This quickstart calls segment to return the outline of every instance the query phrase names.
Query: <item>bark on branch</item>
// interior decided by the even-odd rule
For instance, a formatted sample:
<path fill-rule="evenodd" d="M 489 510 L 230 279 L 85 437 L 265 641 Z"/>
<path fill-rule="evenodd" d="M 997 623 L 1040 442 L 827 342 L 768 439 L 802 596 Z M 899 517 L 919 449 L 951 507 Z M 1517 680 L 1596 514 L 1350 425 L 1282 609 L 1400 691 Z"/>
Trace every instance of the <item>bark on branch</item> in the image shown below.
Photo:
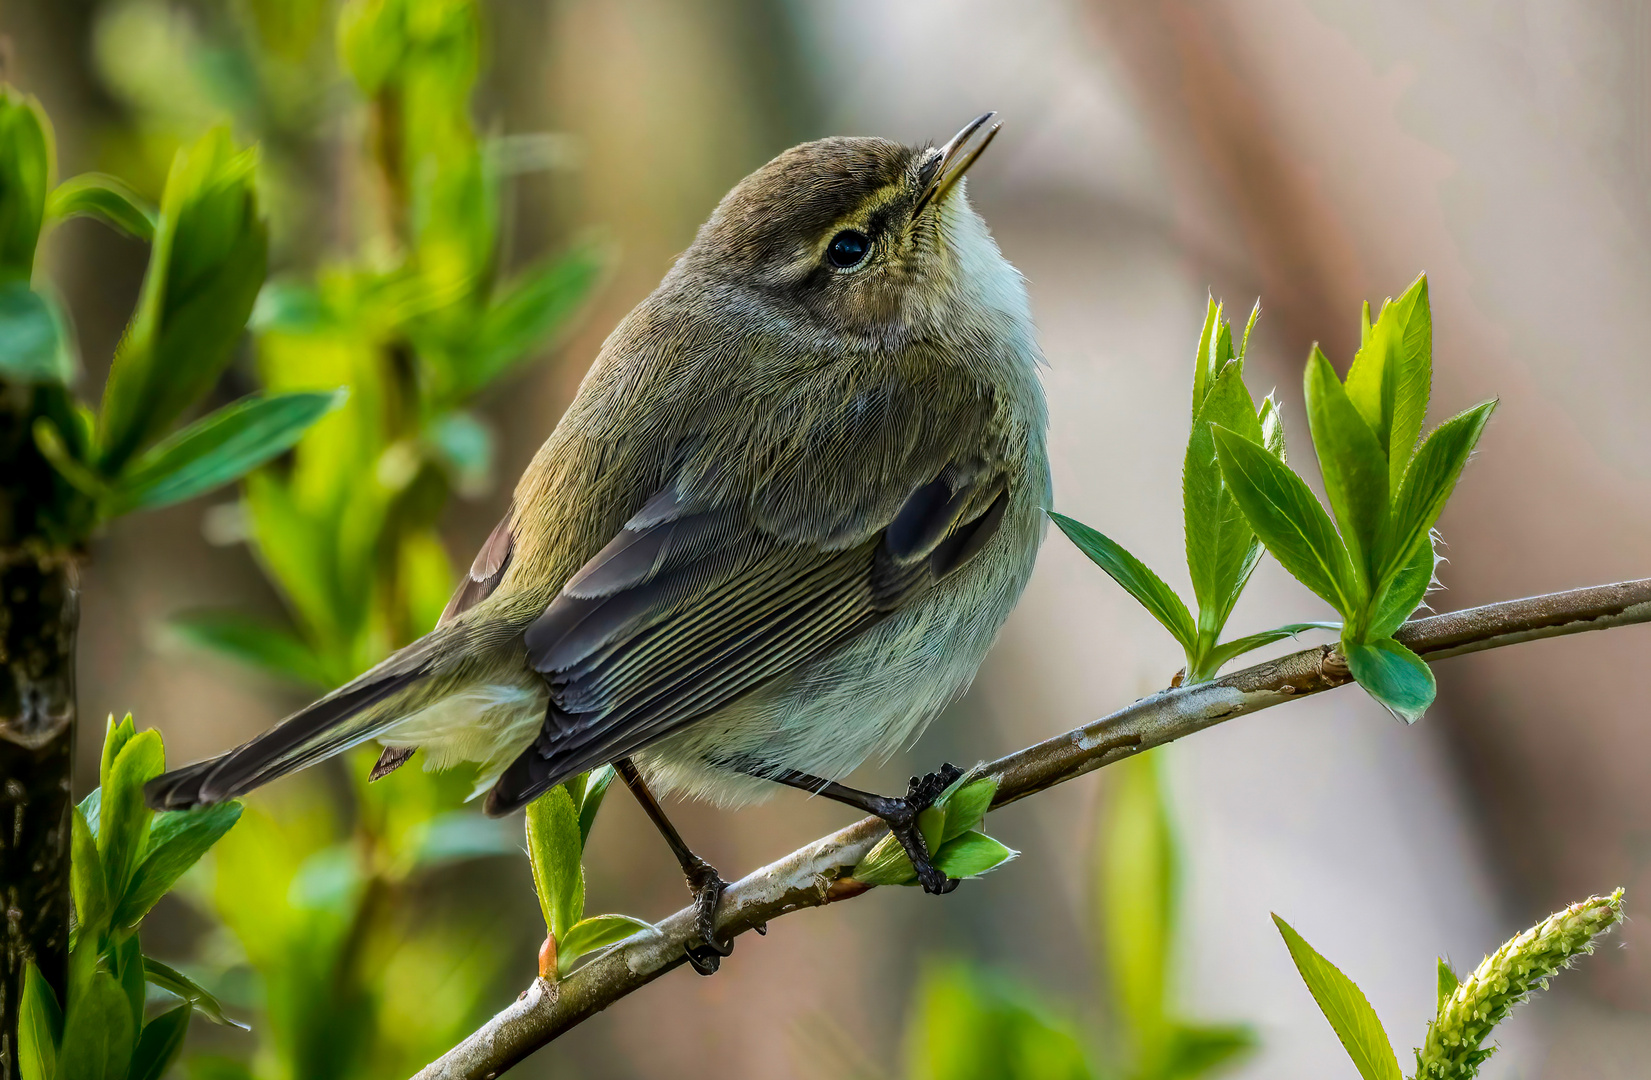
<path fill-rule="evenodd" d="M 1353 680 L 1335 647 L 1321 646 L 1256 665 L 1210 683 L 1167 690 L 1140 700 L 1108 716 L 988 764 L 981 771 L 1000 780 L 994 809 L 1143 751 L 1240 716 L 1347 684 Z M 518 999 L 441 1058 L 418 1073 L 414 1080 L 486 1080 L 497 1076 L 567 1030 L 681 964 L 684 944 L 695 935 L 693 909 L 685 909 L 601 954 L 558 984 L 538 978 Z M 1403 626 L 1395 637 L 1430 661 L 1532 640 L 1651 621 L 1651 578 L 1498 603 L 1415 620 Z M 718 919 L 719 934 L 731 938 L 793 911 L 847 899 L 869 890 L 847 875 L 885 831 L 881 821 L 871 817 L 810 844 L 734 883 L 724 895 Z"/>

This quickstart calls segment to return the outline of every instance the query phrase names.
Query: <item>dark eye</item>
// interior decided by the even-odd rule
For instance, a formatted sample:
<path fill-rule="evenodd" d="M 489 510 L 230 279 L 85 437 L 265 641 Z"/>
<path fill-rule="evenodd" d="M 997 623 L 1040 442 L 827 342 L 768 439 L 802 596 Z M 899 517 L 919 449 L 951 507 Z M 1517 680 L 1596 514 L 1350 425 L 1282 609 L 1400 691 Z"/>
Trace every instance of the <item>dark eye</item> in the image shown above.
<path fill-rule="evenodd" d="M 845 230 L 835 235 L 828 244 L 826 256 L 831 265 L 839 269 L 848 269 L 858 265 L 866 259 L 871 247 L 871 239 L 865 234 L 855 230 Z"/>

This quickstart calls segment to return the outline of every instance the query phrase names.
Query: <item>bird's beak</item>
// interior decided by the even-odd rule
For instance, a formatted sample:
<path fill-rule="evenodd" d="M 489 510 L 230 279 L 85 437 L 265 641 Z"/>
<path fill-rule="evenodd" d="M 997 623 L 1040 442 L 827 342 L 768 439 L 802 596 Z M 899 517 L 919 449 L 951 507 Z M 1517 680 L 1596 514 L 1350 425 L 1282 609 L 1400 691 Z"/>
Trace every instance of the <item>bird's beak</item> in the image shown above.
<path fill-rule="evenodd" d="M 1001 127 L 1001 123 L 992 125 L 979 140 L 975 142 L 975 136 L 995 116 L 995 112 L 987 112 L 973 120 L 944 145 L 924 168 L 924 189 L 913 212 L 914 219 L 931 203 L 938 205 L 989 145 Z"/>

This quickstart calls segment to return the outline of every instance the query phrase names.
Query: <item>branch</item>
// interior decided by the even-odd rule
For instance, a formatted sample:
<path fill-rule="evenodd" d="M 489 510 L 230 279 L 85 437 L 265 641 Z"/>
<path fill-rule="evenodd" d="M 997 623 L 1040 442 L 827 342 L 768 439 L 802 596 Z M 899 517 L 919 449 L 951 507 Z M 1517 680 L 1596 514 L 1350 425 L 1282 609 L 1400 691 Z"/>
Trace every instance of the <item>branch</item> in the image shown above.
<path fill-rule="evenodd" d="M 995 809 L 1127 757 L 1230 719 L 1350 683 L 1353 679 L 1336 648 L 1322 645 L 1248 668 L 1213 682 L 1159 692 L 1101 719 L 988 764 L 979 771 L 999 780 Z M 491 1080 L 567 1030 L 681 964 L 685 942 L 695 936 L 693 908 L 685 908 L 659 923 L 655 932 L 639 934 L 621 942 L 557 984 L 538 978 L 517 1000 L 413 1079 L 420 1080 Z M 1527 641 L 1651 621 L 1651 578 L 1498 603 L 1415 620 L 1400 628 L 1397 639 L 1430 661 Z M 881 820 L 868 818 L 804 847 L 732 884 L 724 894 L 718 920 L 719 933 L 729 939 L 790 912 L 850 898 L 870 889 L 847 875 L 885 832 Z"/>

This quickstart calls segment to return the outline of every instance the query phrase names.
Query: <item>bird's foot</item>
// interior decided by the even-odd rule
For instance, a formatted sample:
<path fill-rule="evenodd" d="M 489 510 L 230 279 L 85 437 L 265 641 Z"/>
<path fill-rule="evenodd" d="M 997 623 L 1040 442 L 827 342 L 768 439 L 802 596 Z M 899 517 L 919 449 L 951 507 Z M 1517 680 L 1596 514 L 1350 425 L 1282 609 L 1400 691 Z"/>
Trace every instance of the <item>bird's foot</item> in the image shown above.
<path fill-rule="evenodd" d="M 911 778 L 907 794 L 902 798 L 884 800 L 884 806 L 877 809 L 877 815 L 883 819 L 910 859 L 919 882 L 927 893 L 941 895 L 955 890 L 959 883 L 936 867 L 918 825 L 919 814 L 931 806 L 941 793 L 963 775 L 963 771 L 947 762 L 940 769 L 925 776 Z"/>
<path fill-rule="evenodd" d="M 718 941 L 715 930 L 715 912 L 727 884 L 713 867 L 701 859 L 687 870 L 687 881 L 695 899 L 696 927 L 700 940 L 699 944 L 690 943 L 684 947 L 687 959 L 696 972 L 703 976 L 714 974 L 719 969 L 721 959 L 731 954 L 734 945 L 731 940 L 725 943 Z"/>

